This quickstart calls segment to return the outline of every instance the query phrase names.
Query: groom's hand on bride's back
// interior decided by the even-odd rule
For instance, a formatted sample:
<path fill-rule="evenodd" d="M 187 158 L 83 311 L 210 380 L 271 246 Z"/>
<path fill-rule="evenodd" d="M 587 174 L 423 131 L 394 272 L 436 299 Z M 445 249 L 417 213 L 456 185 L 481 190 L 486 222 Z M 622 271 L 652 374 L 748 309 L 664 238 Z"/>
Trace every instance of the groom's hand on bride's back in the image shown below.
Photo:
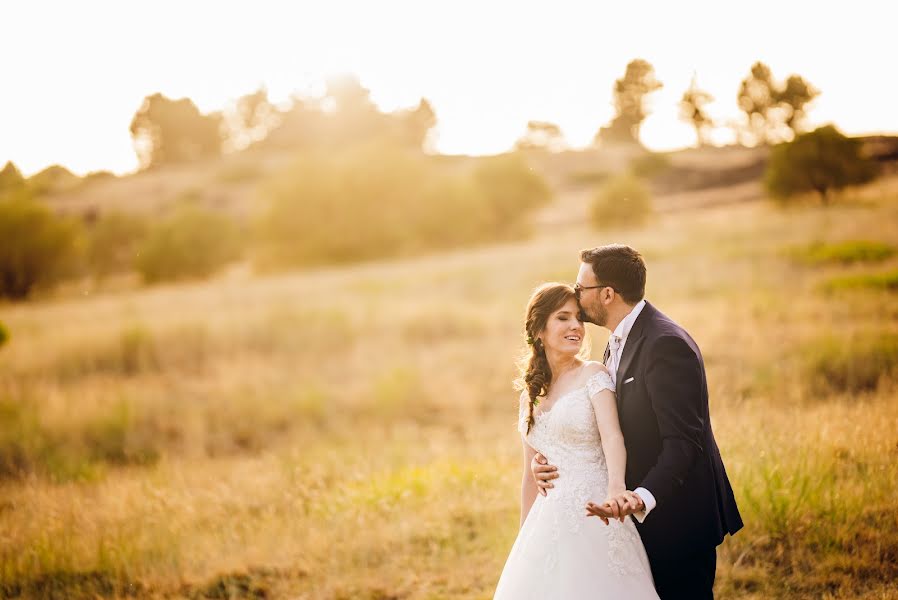
<path fill-rule="evenodd" d="M 547 494 L 548 489 L 555 486 L 549 481 L 558 477 L 557 467 L 548 464 L 546 458 L 539 453 L 536 453 L 531 462 L 531 470 L 536 483 L 538 492 L 544 496 L 548 495 Z"/>

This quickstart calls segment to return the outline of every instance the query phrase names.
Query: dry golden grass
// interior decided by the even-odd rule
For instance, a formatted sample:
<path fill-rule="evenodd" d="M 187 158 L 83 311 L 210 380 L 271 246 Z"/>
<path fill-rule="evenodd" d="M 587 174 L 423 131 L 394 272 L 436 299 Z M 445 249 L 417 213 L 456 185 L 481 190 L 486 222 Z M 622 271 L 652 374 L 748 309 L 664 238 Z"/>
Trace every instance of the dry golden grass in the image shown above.
<path fill-rule="evenodd" d="M 756 203 L 660 215 L 647 230 L 596 233 L 563 218 L 531 240 L 404 260 L 257 278 L 239 271 L 211 282 L 67 297 L 2 308 L 12 339 L 0 352 L 0 459 L 19 451 L 25 473 L 0 482 L 0 596 L 72 598 L 93 597 L 490 598 L 518 524 L 519 439 L 515 429 L 514 359 L 521 348 L 521 315 L 530 289 L 542 280 L 573 280 L 579 248 L 622 240 L 643 250 L 649 266 L 648 298 L 691 331 L 706 353 L 715 433 L 747 525 L 720 548 L 717 591 L 720 598 L 898 598 L 898 411 L 896 378 L 886 375 L 874 390 L 831 389 L 808 378 L 817 363 L 808 349 L 844 333 L 862 339 L 898 332 L 898 304 L 892 291 L 861 289 L 823 291 L 831 277 L 896 268 L 895 257 L 872 265 L 799 265 L 783 250 L 817 241 L 872 240 L 898 245 L 898 200 L 893 181 L 882 181 L 859 193 L 863 201 L 788 209 Z M 593 328 L 594 355 L 604 347 L 604 333 Z M 833 368 L 851 371 L 853 355 L 848 352 Z M 555 210 L 576 210 L 562 199 Z"/>

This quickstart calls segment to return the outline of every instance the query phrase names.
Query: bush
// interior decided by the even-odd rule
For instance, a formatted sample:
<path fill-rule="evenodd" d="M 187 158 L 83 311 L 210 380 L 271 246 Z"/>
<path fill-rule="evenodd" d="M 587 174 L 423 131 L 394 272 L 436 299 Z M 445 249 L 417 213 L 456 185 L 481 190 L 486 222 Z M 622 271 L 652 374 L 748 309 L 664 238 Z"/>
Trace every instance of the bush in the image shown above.
<path fill-rule="evenodd" d="M 869 333 L 851 337 L 839 336 L 822 338 L 807 346 L 803 353 L 805 375 L 813 390 L 822 393 L 830 391 L 843 392 L 860 392 L 876 390 L 884 379 L 898 377 L 898 335 L 890 333 L 879 334 Z"/>
<path fill-rule="evenodd" d="M 256 180 L 260 178 L 264 173 L 262 168 L 259 164 L 245 161 L 246 162 L 231 162 L 222 167 L 217 174 L 217 180 L 223 183 L 232 184 Z"/>
<path fill-rule="evenodd" d="M 607 170 L 579 170 L 573 172 L 567 177 L 567 181 L 569 184 L 578 186 L 583 185 L 592 185 L 601 183 L 607 180 L 611 175 Z"/>
<path fill-rule="evenodd" d="M 647 187 L 634 176 L 630 174 L 624 174 L 615 177 L 602 186 L 594 198 L 590 207 L 590 220 L 594 227 L 598 228 L 623 227 L 629 227 L 642 225 L 651 217 L 653 210 L 651 195 Z"/>
<path fill-rule="evenodd" d="M 878 262 L 889 258 L 895 254 L 895 248 L 885 243 L 865 240 L 854 240 L 830 244 L 818 242 L 802 247 L 790 249 L 789 254 L 795 259 L 805 264 L 814 265 L 829 263 L 852 264 L 858 262 Z"/>
<path fill-rule="evenodd" d="M 170 217 L 152 227 L 145 240 L 139 247 L 135 266 L 146 282 L 152 283 L 160 281 L 204 277 L 210 275 L 225 264 L 239 256 L 241 247 L 238 229 L 233 220 L 224 215 L 197 207 L 185 206 L 180 208 Z"/>
<path fill-rule="evenodd" d="M 861 141 L 846 137 L 833 126 L 829 125 L 801 135 L 791 142 L 778 145 L 772 149 L 765 178 L 765 184 L 769 193 L 776 198 L 785 199 L 801 193 L 814 191 L 819 194 L 824 204 L 828 203 L 831 192 L 849 186 L 868 182 L 875 178 L 878 168 L 876 162 L 861 155 Z"/>
<path fill-rule="evenodd" d="M 81 257 L 80 226 L 76 221 L 55 216 L 48 208 L 26 195 L 17 195 L 11 199 L 0 201 L 0 295 L 14 299 L 25 299 L 37 285 L 51 285 L 64 276 Z"/>
<path fill-rule="evenodd" d="M 866 289 L 882 290 L 887 291 L 898 291 L 898 270 L 884 273 L 853 275 L 832 278 L 825 283 L 824 288 L 828 291 Z"/>
<path fill-rule="evenodd" d="M 147 465 L 157 461 L 161 454 L 153 441 L 155 432 L 149 419 L 135 419 L 128 404 L 122 402 L 94 420 L 85 422 L 76 428 L 50 429 L 43 424 L 35 407 L 21 400 L 0 396 L 0 481 L 36 474 L 58 481 L 90 479 L 102 473 L 96 468 L 101 465 Z"/>
<path fill-rule="evenodd" d="M 359 148 L 341 155 L 306 155 L 264 190 L 270 205 L 255 226 L 259 252 L 256 260 L 261 266 L 326 264 L 362 260 L 468 243 L 513 232 L 532 208 L 547 199 L 546 185 L 517 158 L 495 157 L 484 162 L 471 175 L 455 174 L 430 157 L 403 149 L 379 145 Z"/>
<path fill-rule="evenodd" d="M 88 233 L 88 264 L 91 272 L 100 277 L 119 272 L 124 272 L 133 269 L 138 250 L 146 236 L 148 228 L 146 220 L 135 215 L 118 212 L 111 212 L 103 215 Z"/>
<path fill-rule="evenodd" d="M 497 227 L 517 221 L 517 215 L 545 205 L 552 197 L 547 185 L 541 177 L 534 172 L 519 154 L 505 154 L 482 159 L 474 171 L 475 183 L 483 190 L 486 202 L 491 206 Z"/>
<path fill-rule="evenodd" d="M 4 346 L 8 342 L 10 337 L 9 332 L 5 325 L 0 321 L 0 347 Z"/>
<path fill-rule="evenodd" d="M 632 160 L 630 165 L 631 171 L 637 177 L 649 179 L 666 171 L 671 167 L 671 161 L 667 154 L 653 153 L 648 153 Z"/>

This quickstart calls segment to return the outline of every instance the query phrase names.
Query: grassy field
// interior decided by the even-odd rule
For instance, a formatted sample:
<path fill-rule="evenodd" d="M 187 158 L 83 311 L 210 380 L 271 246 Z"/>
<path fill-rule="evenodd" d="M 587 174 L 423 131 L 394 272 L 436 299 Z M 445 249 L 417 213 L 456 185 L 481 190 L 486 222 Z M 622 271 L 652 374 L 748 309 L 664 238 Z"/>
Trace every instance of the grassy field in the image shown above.
<path fill-rule="evenodd" d="M 401 260 L 264 277 L 236 269 L 210 282 L 57 297 L 0 309 L 12 336 L 0 357 L 0 597 L 57 598 L 130 597 L 370 599 L 490 598 L 517 530 L 520 473 L 514 362 L 522 348 L 522 312 L 530 290 L 542 280 L 574 280 L 578 249 L 619 240 L 641 249 L 649 267 L 648 298 L 690 331 L 704 350 L 710 385 L 713 425 L 747 527 L 720 547 L 717 590 L 719 598 L 898 598 L 898 303 L 894 286 L 885 285 L 897 270 L 898 182 L 887 178 L 825 209 L 809 203 L 786 209 L 763 201 L 662 213 L 644 230 L 596 233 L 559 214 L 551 227 L 524 241 Z M 593 355 L 601 355 L 606 333 L 592 327 Z M 554 211 L 583 211 L 562 198 Z"/>

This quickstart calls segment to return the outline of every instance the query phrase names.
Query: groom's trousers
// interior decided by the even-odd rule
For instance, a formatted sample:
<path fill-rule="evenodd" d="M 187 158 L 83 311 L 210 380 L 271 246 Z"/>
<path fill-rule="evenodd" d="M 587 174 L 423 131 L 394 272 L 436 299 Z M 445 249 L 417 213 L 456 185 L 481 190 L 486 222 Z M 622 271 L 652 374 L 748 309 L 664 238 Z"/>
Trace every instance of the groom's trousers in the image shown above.
<path fill-rule="evenodd" d="M 650 560 L 655 586 L 661 600 L 713 600 L 713 587 L 716 570 L 716 546 L 686 556 L 663 560 Z"/>

